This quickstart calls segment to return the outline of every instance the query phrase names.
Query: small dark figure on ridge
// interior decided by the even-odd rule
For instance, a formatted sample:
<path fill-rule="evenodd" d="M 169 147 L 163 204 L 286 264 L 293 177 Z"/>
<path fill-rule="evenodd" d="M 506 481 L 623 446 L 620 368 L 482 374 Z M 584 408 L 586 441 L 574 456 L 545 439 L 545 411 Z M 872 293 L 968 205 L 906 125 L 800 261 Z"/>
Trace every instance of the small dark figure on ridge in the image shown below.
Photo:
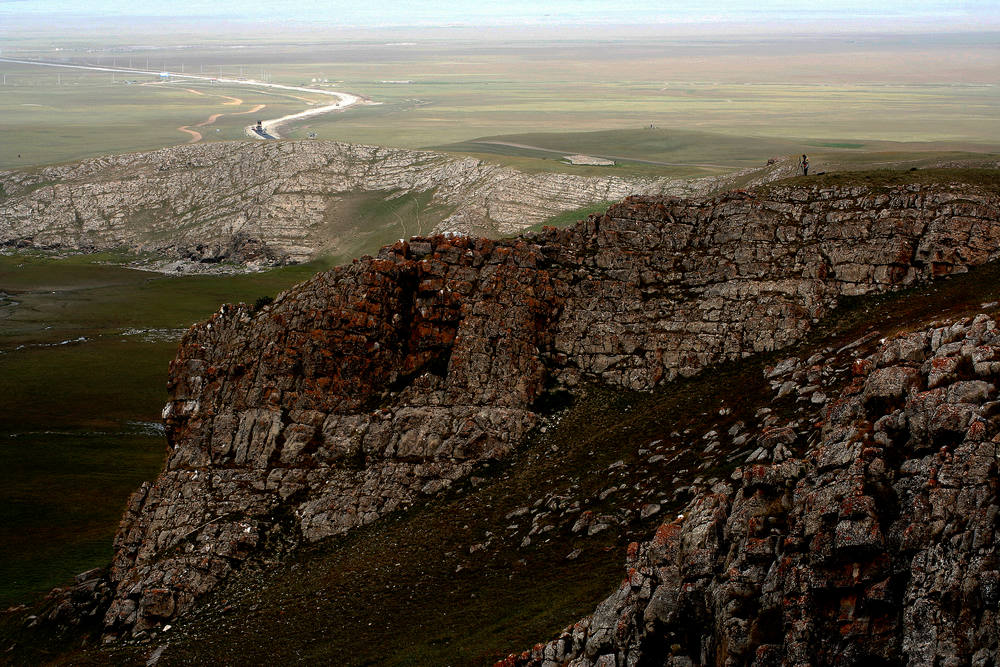
<path fill-rule="evenodd" d="M 804 175 L 808 175 L 809 163 L 807 156 L 803 154 L 800 162 L 800 166 L 802 169 Z"/>

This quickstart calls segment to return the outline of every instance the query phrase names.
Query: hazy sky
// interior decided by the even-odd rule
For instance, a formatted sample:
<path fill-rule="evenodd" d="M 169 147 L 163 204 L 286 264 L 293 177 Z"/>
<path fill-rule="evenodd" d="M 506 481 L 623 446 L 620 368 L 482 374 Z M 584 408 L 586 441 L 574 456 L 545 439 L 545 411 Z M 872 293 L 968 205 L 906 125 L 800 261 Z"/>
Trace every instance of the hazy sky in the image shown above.
<path fill-rule="evenodd" d="M 1000 2 L 993 0 L 898 0 L 894 2 L 871 0 L 718 0 L 711 3 L 692 0 L 387 0 L 361 2 L 357 0 L 250 0 L 230 1 L 180 0 L 158 3 L 123 0 L 0 0 L 0 17 L 53 20 L 83 15 L 104 18 L 137 17 L 196 17 L 275 22 L 315 22 L 346 27 L 553 24 L 745 23 L 852 24 L 879 24 L 890 28 L 900 24 L 934 27 L 975 27 L 990 29 L 1000 28 Z"/>

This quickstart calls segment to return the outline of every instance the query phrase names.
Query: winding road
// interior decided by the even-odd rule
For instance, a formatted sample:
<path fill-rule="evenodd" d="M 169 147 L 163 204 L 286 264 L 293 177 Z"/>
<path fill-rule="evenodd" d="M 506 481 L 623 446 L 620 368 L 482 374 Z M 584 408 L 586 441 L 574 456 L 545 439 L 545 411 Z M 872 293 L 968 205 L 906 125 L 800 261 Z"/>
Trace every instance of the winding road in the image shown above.
<path fill-rule="evenodd" d="M 248 136 L 259 139 L 280 138 L 277 128 L 289 122 L 335 111 L 341 111 L 355 105 L 369 102 L 365 98 L 349 93 L 297 86 L 292 86 L 247 79 L 234 79 L 182 73 L 168 72 L 171 79 L 198 80 L 231 85 L 248 86 L 307 93 L 337 98 L 335 103 L 311 108 L 301 112 L 263 121 L 264 134 L 257 133 L 254 125 L 246 126 L 245 131 Z M 0 62 L 120 73 L 157 76 L 162 72 L 139 69 L 68 64 L 6 58 L 0 57 Z"/>

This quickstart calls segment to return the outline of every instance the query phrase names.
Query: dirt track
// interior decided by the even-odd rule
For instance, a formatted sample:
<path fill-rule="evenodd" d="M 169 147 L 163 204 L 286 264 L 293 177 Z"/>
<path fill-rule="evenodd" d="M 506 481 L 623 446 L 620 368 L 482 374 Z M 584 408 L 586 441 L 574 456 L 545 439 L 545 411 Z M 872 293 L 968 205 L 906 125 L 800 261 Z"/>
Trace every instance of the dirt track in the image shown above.
<path fill-rule="evenodd" d="M 250 109 L 238 112 L 222 113 L 217 113 L 213 114 L 203 121 L 192 126 L 190 125 L 181 126 L 176 129 L 192 136 L 187 143 L 196 143 L 204 138 L 202 133 L 191 128 L 203 127 L 213 124 L 221 117 L 227 115 L 243 115 L 255 113 L 265 108 L 267 104 L 258 104 Z M 190 88 L 184 88 L 184 90 L 199 96 L 210 95 L 223 98 L 228 101 L 223 102 L 223 105 L 230 106 L 243 104 L 243 100 L 239 98 L 224 95 L 212 94 L 207 93 Z"/>
<path fill-rule="evenodd" d="M 190 128 L 195 127 L 204 127 L 213 124 L 221 117 L 227 115 L 243 115 L 255 113 L 266 107 L 266 104 L 259 104 L 248 110 L 238 112 L 234 112 L 229 114 L 221 113 L 212 114 L 209 118 L 193 126 L 186 125 L 176 128 L 180 131 L 190 134 L 192 138 L 186 143 L 195 143 L 203 139 L 203 135 L 197 131 Z M 229 98 L 233 100 L 238 98 Z"/>

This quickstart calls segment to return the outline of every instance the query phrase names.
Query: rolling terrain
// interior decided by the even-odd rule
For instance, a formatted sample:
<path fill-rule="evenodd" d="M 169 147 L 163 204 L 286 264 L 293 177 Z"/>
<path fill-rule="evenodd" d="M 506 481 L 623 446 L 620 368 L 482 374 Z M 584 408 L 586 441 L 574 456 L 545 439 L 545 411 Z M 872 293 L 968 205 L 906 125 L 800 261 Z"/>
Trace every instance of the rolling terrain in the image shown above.
<path fill-rule="evenodd" d="M 69 663 L 158 660 L 167 665 L 213 656 L 249 657 L 262 640 L 281 662 L 339 655 L 345 662 L 482 664 L 554 635 L 610 593 L 622 551 L 638 571 L 612 600 L 552 645 L 553 655 L 604 661 L 669 653 L 700 661 L 798 649 L 756 626 L 787 612 L 785 607 L 725 607 L 746 632 L 727 645 L 692 638 L 692 628 L 641 624 L 654 587 L 675 591 L 662 562 L 639 563 L 678 534 L 697 549 L 685 589 L 732 596 L 724 553 L 701 530 L 723 498 L 737 532 L 755 489 L 770 503 L 776 475 L 815 487 L 834 506 L 820 511 L 832 540 L 857 540 L 835 551 L 836 564 L 865 568 L 865 578 L 825 589 L 834 612 L 863 591 L 857 633 L 878 613 L 909 613 L 937 594 L 918 578 L 880 585 L 881 567 L 936 549 L 933 533 L 917 531 L 901 545 L 892 516 L 867 513 L 873 492 L 911 503 L 954 447 L 982 447 L 993 426 L 989 381 L 999 247 L 995 170 L 811 176 L 698 201 L 636 196 L 571 228 L 508 241 L 420 238 L 385 248 L 378 256 L 316 276 L 259 309 L 225 307 L 186 335 L 172 369 L 166 434 L 172 448 L 163 474 L 135 494 L 121 526 L 111 571 L 88 573 L 26 621 L 23 612 L 5 619 L 11 654 L 28 660 L 76 646 L 83 635 L 68 630 L 63 644 L 38 642 L 56 626 L 78 627 L 139 641 L 69 653 Z M 897 409 L 913 422 L 880 420 L 863 464 L 912 439 L 916 454 L 889 455 L 837 523 L 838 488 L 808 470 L 820 438 L 833 465 L 850 465 L 855 439 L 832 440 L 831 429 Z M 943 641 L 932 643 L 882 623 L 880 639 L 842 653 L 823 606 L 805 615 L 817 628 L 807 646 L 851 659 L 968 656 L 995 641 L 985 634 L 973 648 L 949 636 L 953 623 L 925 615 Z M 765 536 L 742 568 L 785 554 L 812 553 Z M 776 516 L 778 532 L 811 507 L 795 494 Z M 940 609 L 946 619 L 992 601 L 984 591 Z M 978 508 L 994 507 L 995 467 L 986 466 Z M 950 495 L 932 492 L 935 511 L 957 512 Z M 625 546 L 661 525 L 653 547 Z M 872 526 L 884 525 L 886 540 L 862 540 Z M 922 394 L 897 393 L 897 375 Z M 510 660 L 543 660 L 549 647 Z M 902 358 L 902 339 L 924 341 Z M 946 558 L 964 558 L 960 539 Z M 412 312 L 404 328 L 391 315 Z M 917 419 L 940 404 L 940 417 Z"/>
<path fill-rule="evenodd" d="M 765 182 L 794 172 L 794 161 L 698 179 L 575 175 L 555 172 L 529 173 L 478 159 L 436 153 L 313 141 L 291 142 L 239 142 L 181 146 L 148 153 L 118 155 L 67 165 L 0 173 L 0 246 L 85 252 L 124 250 L 154 255 L 166 269 L 227 270 L 302 262 L 325 256 L 346 261 L 398 239 L 420 234 L 451 233 L 497 236 L 513 234 L 564 212 L 638 193 L 696 196 L 752 182 Z"/>

